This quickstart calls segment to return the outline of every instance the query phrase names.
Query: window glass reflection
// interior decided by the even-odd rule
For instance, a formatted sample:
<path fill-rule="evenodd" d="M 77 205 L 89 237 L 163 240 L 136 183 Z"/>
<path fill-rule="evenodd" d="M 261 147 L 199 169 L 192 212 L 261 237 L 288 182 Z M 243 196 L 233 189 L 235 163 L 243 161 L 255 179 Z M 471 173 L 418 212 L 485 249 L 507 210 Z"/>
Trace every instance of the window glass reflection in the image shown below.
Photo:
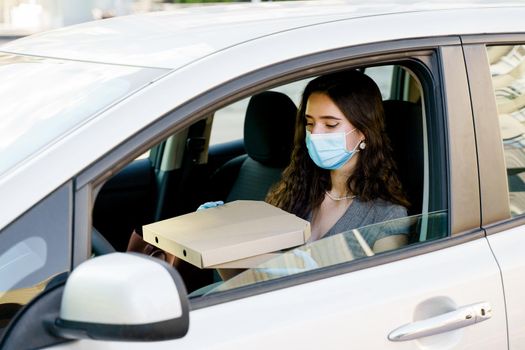
<path fill-rule="evenodd" d="M 499 117 L 502 140 L 504 148 L 508 180 L 510 209 L 513 216 L 525 213 L 525 45 L 516 45 L 514 46 L 492 46 L 487 49 L 495 96 Z"/>
<path fill-rule="evenodd" d="M 210 294 L 288 276 L 313 270 L 321 269 L 382 253 L 375 250 L 375 243 L 382 238 L 398 235 L 408 235 L 408 243 L 414 243 L 423 240 L 437 239 L 447 235 L 447 211 L 443 210 L 427 214 L 411 216 L 370 225 L 321 239 L 282 253 L 276 257 L 261 264 L 256 268 L 250 269 L 224 282 L 220 282 L 206 289 L 201 290 L 202 293 Z M 428 229 L 422 229 L 423 222 Z M 426 237 L 421 237 L 422 233 Z"/>

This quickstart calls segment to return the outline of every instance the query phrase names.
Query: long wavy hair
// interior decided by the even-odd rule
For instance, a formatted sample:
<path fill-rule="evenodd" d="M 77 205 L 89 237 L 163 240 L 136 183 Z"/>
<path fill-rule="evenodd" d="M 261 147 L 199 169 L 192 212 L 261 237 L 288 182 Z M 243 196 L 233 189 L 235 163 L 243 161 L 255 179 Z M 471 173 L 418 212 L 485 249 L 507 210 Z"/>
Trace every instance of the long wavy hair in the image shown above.
<path fill-rule="evenodd" d="M 270 191 L 266 198 L 267 202 L 305 219 L 310 212 L 322 203 L 326 191 L 332 189 L 330 171 L 316 166 L 309 156 L 305 143 L 306 127 L 305 111 L 308 99 L 312 93 L 322 93 L 328 96 L 337 106 L 354 127 L 361 131 L 365 138 L 366 148 L 358 153 L 358 159 L 352 174 L 347 181 L 348 192 L 357 196 L 361 201 L 368 201 L 380 198 L 386 201 L 408 207 L 409 203 L 402 189 L 401 183 L 396 174 L 396 164 L 392 157 L 390 142 L 385 131 L 383 106 L 380 90 L 372 79 L 356 70 L 328 74 L 316 78 L 309 82 L 304 90 L 297 116 L 293 150 L 290 165 L 284 170 L 281 180 Z"/>

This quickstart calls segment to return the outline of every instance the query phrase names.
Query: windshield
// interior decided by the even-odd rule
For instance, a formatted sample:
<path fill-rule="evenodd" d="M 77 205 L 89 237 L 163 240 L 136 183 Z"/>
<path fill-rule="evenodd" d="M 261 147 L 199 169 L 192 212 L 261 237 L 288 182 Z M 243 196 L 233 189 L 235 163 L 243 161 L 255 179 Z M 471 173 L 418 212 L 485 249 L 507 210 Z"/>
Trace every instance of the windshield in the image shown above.
<path fill-rule="evenodd" d="M 137 67 L 110 65 L 94 63 L 14 55 L 0 52 L 0 94 L 1 98 L 0 113 L 0 176 L 26 158 L 32 156 L 61 137 L 78 127 L 109 106 L 129 95 L 167 72 L 166 70 Z"/>
<path fill-rule="evenodd" d="M 428 227 L 438 231 L 445 227 L 447 222 L 446 211 L 437 211 L 429 214 L 411 216 L 370 225 L 343 232 L 339 234 L 321 239 L 282 253 L 252 269 L 247 270 L 228 280 L 215 286 L 207 294 L 215 293 L 274 279 L 345 263 L 352 260 L 374 255 L 370 244 L 376 237 L 394 235 L 408 235 L 418 242 L 421 238 L 418 233 L 427 231 L 421 227 Z"/>

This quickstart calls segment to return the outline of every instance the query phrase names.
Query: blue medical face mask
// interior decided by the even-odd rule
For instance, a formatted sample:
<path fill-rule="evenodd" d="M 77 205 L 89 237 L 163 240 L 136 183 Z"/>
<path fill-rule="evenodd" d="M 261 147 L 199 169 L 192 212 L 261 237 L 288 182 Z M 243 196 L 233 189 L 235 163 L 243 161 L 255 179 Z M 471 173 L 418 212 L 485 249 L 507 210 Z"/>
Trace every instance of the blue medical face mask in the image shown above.
<path fill-rule="evenodd" d="M 317 166 L 329 170 L 339 169 L 351 159 L 354 154 L 358 152 L 357 148 L 361 141 L 360 140 L 350 152 L 346 146 L 346 136 L 358 129 L 355 128 L 347 133 L 330 133 L 312 134 L 308 131 L 306 131 L 306 144 L 310 157 Z"/>

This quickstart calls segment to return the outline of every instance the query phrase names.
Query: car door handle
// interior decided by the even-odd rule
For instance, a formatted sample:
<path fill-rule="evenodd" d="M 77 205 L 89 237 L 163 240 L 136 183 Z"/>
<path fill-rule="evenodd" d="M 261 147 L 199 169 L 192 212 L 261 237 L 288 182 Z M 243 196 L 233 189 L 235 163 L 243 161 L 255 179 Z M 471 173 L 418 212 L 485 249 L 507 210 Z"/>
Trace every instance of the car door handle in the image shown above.
<path fill-rule="evenodd" d="M 461 307 L 456 310 L 423 320 L 404 325 L 394 330 L 388 335 L 388 339 L 392 341 L 406 341 L 442 333 L 464 327 L 487 320 L 492 317 L 492 310 L 491 305 L 487 302 L 482 302 Z"/>

